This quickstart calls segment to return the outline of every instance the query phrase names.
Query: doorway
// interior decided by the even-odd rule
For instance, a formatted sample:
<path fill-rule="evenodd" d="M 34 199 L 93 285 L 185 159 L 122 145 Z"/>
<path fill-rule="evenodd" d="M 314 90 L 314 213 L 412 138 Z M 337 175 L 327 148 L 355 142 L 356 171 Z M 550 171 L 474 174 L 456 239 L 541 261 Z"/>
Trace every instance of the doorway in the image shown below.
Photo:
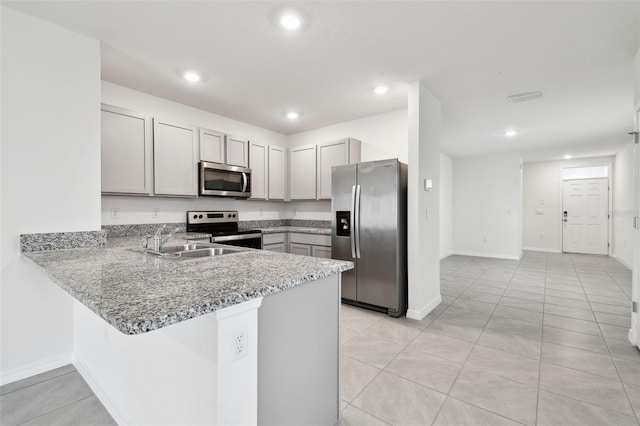
<path fill-rule="evenodd" d="M 563 201 L 562 205 L 563 229 L 562 235 L 563 241 L 563 252 L 589 254 L 607 255 L 609 250 L 608 234 L 609 206 L 609 181 L 607 177 L 594 178 L 570 179 L 563 180 Z"/>

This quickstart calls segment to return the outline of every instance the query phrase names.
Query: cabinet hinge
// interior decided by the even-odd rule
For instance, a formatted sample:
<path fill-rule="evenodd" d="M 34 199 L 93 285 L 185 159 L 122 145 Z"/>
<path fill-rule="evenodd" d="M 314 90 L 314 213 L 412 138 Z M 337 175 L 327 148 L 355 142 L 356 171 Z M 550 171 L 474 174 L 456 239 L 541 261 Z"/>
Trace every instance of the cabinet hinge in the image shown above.
<path fill-rule="evenodd" d="M 610 243 L 607 243 L 607 247 L 610 247 Z"/>
<path fill-rule="evenodd" d="M 634 313 L 638 313 L 638 302 L 634 301 L 632 303 L 632 312 Z"/>
<path fill-rule="evenodd" d="M 638 216 L 634 216 L 633 221 L 633 225 L 634 229 L 638 229 L 639 222 L 639 218 Z"/>
<path fill-rule="evenodd" d="M 639 137 L 640 132 L 630 132 L 627 134 L 634 136 L 634 144 L 640 144 Z"/>

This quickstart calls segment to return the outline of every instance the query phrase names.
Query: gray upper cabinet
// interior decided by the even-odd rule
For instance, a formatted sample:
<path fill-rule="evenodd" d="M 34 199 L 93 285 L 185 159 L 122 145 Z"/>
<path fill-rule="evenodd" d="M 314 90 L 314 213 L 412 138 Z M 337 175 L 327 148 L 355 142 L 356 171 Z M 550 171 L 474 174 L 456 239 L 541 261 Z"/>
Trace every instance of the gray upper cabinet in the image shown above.
<path fill-rule="evenodd" d="M 286 190 L 286 149 L 278 146 L 270 145 L 268 153 L 268 198 L 272 200 L 285 200 Z"/>
<path fill-rule="evenodd" d="M 249 167 L 252 171 L 251 176 L 251 199 L 267 199 L 268 177 L 268 165 L 267 161 L 268 157 L 268 146 L 265 144 L 261 144 L 253 141 L 249 143 Z"/>
<path fill-rule="evenodd" d="M 206 129 L 200 129 L 200 161 L 219 163 L 225 163 L 225 134 L 220 132 Z"/>
<path fill-rule="evenodd" d="M 103 104 L 101 110 L 101 187 L 103 193 L 142 195 L 150 195 L 152 191 L 152 151 L 151 118 L 145 114 Z"/>
<path fill-rule="evenodd" d="M 318 144 L 317 149 L 317 199 L 331 199 L 331 181 L 332 167 L 360 162 L 361 152 L 361 141 L 351 138 L 346 138 L 333 142 Z"/>
<path fill-rule="evenodd" d="M 292 200 L 299 199 L 316 199 L 316 145 L 310 146 L 303 146 L 290 149 L 290 197 Z"/>
<path fill-rule="evenodd" d="M 249 140 L 237 138 L 233 136 L 227 135 L 226 138 L 226 153 L 225 164 L 244 167 L 249 167 Z"/>
<path fill-rule="evenodd" d="M 154 134 L 154 191 L 156 195 L 179 196 L 197 196 L 197 165 L 198 159 L 196 130 L 194 127 L 154 118 L 153 124 Z"/>

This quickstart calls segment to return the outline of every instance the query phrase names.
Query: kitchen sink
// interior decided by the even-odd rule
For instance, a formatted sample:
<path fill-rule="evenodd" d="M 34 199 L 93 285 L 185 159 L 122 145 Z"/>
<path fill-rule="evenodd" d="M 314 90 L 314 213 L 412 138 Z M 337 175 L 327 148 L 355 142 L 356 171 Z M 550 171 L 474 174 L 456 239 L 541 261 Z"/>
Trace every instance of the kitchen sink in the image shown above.
<path fill-rule="evenodd" d="M 177 251 L 172 253 L 169 257 L 172 258 L 185 258 L 183 259 L 192 258 L 197 258 L 215 256 L 241 252 L 246 250 L 241 249 L 219 248 L 202 248 L 198 249 L 195 249 L 183 251 Z"/>
<path fill-rule="evenodd" d="M 172 254 L 178 252 L 183 252 L 197 250 L 201 250 L 211 248 L 211 244 L 203 243 L 187 243 L 179 245 L 162 247 L 159 253 L 168 254 Z"/>
<path fill-rule="evenodd" d="M 140 248 L 135 248 L 130 250 L 172 260 L 184 260 L 224 255 L 243 252 L 249 249 L 238 247 L 231 247 L 214 243 L 202 243 L 186 242 L 188 243 L 178 245 L 162 247 L 160 251 L 156 252 L 152 250 L 147 250 Z"/>

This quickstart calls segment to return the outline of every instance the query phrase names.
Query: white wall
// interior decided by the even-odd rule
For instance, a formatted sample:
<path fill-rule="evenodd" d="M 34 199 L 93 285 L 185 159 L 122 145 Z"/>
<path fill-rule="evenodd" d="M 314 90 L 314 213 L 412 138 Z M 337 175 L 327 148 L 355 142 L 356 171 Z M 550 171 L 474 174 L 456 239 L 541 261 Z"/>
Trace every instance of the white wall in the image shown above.
<path fill-rule="evenodd" d="M 185 211 L 201 209 L 218 210 L 239 210 L 241 220 L 278 219 L 289 218 L 290 214 L 286 204 L 281 202 L 242 200 L 212 197 L 195 199 L 191 198 L 104 196 L 102 200 L 102 224 L 109 225 L 143 223 L 183 222 L 185 218 Z M 249 139 L 288 148 L 287 136 L 265 129 L 147 94 L 108 82 L 102 81 L 102 102 L 124 108 L 200 127 L 207 128 Z M 112 217 L 112 209 L 119 209 L 119 218 Z M 155 209 L 159 209 L 159 217 L 151 217 Z"/>
<path fill-rule="evenodd" d="M 453 210 L 453 160 L 448 155 L 440 154 L 440 242 L 440 259 L 453 254 L 453 224 L 452 220 Z"/>
<path fill-rule="evenodd" d="M 440 152 L 441 104 L 431 91 L 419 81 L 409 84 L 408 105 L 408 145 L 410 160 L 408 167 L 407 243 L 408 281 L 408 303 L 407 318 L 421 320 L 441 302 L 440 287 L 440 244 L 439 240 L 440 228 Z M 432 180 L 432 189 L 427 191 L 425 187 L 425 180 Z"/>
<path fill-rule="evenodd" d="M 522 185 L 521 156 L 516 153 L 457 159 L 453 159 L 453 253 L 460 254 L 515 259 L 521 257 L 522 247 Z"/>
<path fill-rule="evenodd" d="M 289 143 L 291 147 L 309 145 L 337 140 L 347 137 L 352 137 L 362 141 L 361 161 L 372 161 L 393 158 L 398 158 L 401 162 L 408 163 L 408 113 L 406 108 L 381 114 L 300 133 L 289 136 Z"/>
<path fill-rule="evenodd" d="M 606 165 L 614 162 L 614 157 L 595 157 L 591 158 L 543 162 L 535 162 L 523 164 L 523 223 L 524 249 L 557 252 L 562 252 L 562 169 L 566 167 L 577 167 L 597 165 Z"/>
<path fill-rule="evenodd" d="M 100 230 L 100 135 L 99 131 L 100 75 L 100 47 L 98 42 L 2 5 L 1 47 L 2 125 L 1 205 L 2 209 L 1 234 L 2 257 L 1 286 L 1 371 L 3 383 L 31 375 L 69 362 L 73 346 L 73 312 L 71 296 L 43 276 L 37 268 L 19 254 L 19 233 Z"/>
<path fill-rule="evenodd" d="M 612 256 L 616 258 L 630 268 L 632 267 L 634 247 L 634 242 L 635 231 L 633 227 L 634 206 L 633 181 L 633 152 L 634 144 L 630 143 L 617 153 L 615 157 L 615 164 L 613 174 L 613 183 L 612 187 L 613 195 L 612 224 L 613 228 L 612 237 Z"/>

